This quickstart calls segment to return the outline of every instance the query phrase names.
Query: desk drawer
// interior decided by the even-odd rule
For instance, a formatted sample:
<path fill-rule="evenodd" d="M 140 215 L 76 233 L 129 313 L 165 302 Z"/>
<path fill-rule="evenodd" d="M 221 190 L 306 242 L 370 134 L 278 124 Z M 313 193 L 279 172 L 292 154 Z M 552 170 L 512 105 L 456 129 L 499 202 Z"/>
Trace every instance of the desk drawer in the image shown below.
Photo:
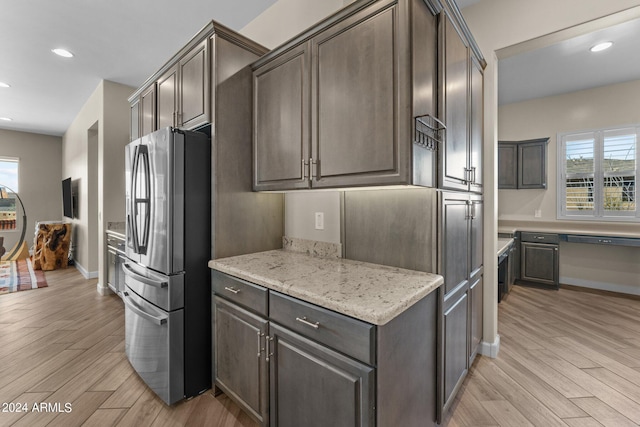
<path fill-rule="evenodd" d="M 545 233 L 525 232 L 521 232 L 521 242 L 543 243 L 558 244 L 559 242 L 559 237 L 557 234 Z"/>
<path fill-rule="evenodd" d="M 212 271 L 212 292 L 217 295 L 247 308 L 266 317 L 268 306 L 268 292 L 266 288 L 259 286 L 214 270 Z"/>
<path fill-rule="evenodd" d="M 269 305 L 269 319 L 298 333 L 370 365 L 375 365 L 375 326 L 370 324 L 276 292 L 270 290 Z"/>

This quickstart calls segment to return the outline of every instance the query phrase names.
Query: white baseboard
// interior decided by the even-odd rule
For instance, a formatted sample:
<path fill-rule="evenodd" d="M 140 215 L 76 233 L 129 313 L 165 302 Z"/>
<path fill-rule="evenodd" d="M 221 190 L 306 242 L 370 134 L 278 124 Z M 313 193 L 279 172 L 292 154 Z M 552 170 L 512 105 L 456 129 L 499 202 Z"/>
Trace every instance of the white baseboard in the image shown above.
<path fill-rule="evenodd" d="M 500 335 L 496 335 L 496 340 L 492 343 L 487 342 L 483 340 L 480 345 L 479 353 L 485 356 L 492 358 L 496 358 L 498 354 L 500 345 Z"/>
<path fill-rule="evenodd" d="M 76 268 L 83 276 L 86 279 L 98 278 L 99 276 L 99 272 L 97 271 L 90 272 L 88 271 L 81 265 L 76 261 L 74 263 Z"/>
<path fill-rule="evenodd" d="M 586 280 L 582 279 L 567 277 L 560 277 L 559 279 L 561 284 L 564 284 L 582 287 L 607 291 L 636 295 L 640 295 L 640 287 L 634 286 L 629 286 L 618 284 L 606 283 Z"/>
<path fill-rule="evenodd" d="M 97 292 L 102 296 L 104 296 L 109 295 L 113 293 L 109 287 L 108 286 L 104 286 L 99 283 L 97 283 Z"/>

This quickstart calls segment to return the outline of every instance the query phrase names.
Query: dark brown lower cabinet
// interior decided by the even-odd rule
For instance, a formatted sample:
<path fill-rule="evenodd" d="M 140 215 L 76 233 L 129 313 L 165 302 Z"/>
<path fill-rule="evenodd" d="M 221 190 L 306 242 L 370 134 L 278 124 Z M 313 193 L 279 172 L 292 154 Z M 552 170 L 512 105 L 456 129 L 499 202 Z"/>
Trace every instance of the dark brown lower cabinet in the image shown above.
<path fill-rule="evenodd" d="M 224 392 L 262 426 L 286 427 L 293 426 L 318 427 L 333 426 L 358 427 L 435 426 L 439 418 L 436 393 L 438 381 L 437 346 L 439 339 L 441 292 L 436 289 L 384 325 L 374 325 L 249 283 L 231 276 L 213 271 L 213 380 L 216 390 Z"/>
<path fill-rule="evenodd" d="M 214 296 L 213 312 L 214 372 L 214 382 L 216 387 L 233 397 L 238 404 L 258 421 L 264 423 L 268 418 L 269 411 L 268 396 L 268 366 L 263 354 L 265 341 L 268 331 L 268 321 L 220 297 Z"/>
<path fill-rule="evenodd" d="M 374 368 L 347 357 L 328 348 L 271 323 L 270 331 L 271 343 L 270 368 L 271 426 L 296 427 L 300 426 L 317 427 L 335 426 L 333 427 L 374 426 L 375 389 Z"/>
<path fill-rule="evenodd" d="M 558 244 L 521 242 L 521 282 L 532 284 L 539 284 L 549 286 L 555 288 L 559 288 L 559 275 Z"/>
<path fill-rule="evenodd" d="M 443 385 L 444 392 L 443 399 L 444 412 L 448 410 L 468 371 L 468 349 L 467 344 L 469 316 L 469 305 L 468 288 L 461 292 L 457 292 L 453 295 L 445 300 L 444 321 L 443 352 L 444 350 Z"/>

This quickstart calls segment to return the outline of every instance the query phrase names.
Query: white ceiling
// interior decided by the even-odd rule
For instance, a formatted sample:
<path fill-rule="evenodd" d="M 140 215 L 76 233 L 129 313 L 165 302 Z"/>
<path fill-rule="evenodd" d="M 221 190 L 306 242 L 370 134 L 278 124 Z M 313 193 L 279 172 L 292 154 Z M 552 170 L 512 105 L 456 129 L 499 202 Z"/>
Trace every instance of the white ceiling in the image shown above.
<path fill-rule="evenodd" d="M 165 0 L 15 0 L 4 2 L 0 22 L 0 81 L 10 84 L 11 88 L 0 88 L 0 117 L 12 117 L 12 122 L 0 121 L 0 128 L 54 135 L 63 134 L 101 80 L 105 79 L 135 87 L 139 86 L 212 18 L 233 29 L 239 30 L 277 0 L 185 0 L 181 2 Z M 499 64 L 499 103 L 503 104 L 640 78 L 640 56 L 637 45 L 640 35 L 640 19 L 551 46 L 502 59 Z M 614 47 L 595 56 L 587 49 L 598 40 L 614 40 Z M 76 55 L 73 59 L 60 58 L 49 51 L 56 47 L 65 47 Z M 476 4 L 481 0 L 457 0 L 461 8 Z"/>
<path fill-rule="evenodd" d="M 9 84 L 11 88 L 0 88 L 0 117 L 11 117 L 11 122 L 0 121 L 0 128 L 54 135 L 60 135 L 64 133 L 102 79 L 137 87 L 158 69 L 211 19 L 238 31 L 276 0 L 186 0 L 182 1 L 158 0 L 3 0 L 0 18 L 0 81 Z M 50 50 L 59 47 L 66 48 L 75 54 L 75 58 L 67 59 L 54 55 Z"/>
<path fill-rule="evenodd" d="M 573 38 L 541 48 L 499 60 L 498 73 L 498 98 L 501 105 L 592 88 L 611 84 L 640 79 L 640 19 L 635 19 Z M 613 41 L 614 45 L 610 49 L 595 53 L 589 51 L 590 47 L 604 41 Z"/>

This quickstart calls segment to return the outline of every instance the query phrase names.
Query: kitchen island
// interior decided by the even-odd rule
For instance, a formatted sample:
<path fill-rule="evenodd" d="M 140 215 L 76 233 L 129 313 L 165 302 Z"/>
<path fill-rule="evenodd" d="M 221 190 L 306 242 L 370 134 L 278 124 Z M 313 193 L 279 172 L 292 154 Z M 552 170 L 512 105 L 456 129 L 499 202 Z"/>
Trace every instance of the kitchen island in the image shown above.
<path fill-rule="evenodd" d="M 213 382 L 217 390 L 223 391 L 238 403 L 262 425 L 282 426 L 291 425 L 414 426 L 435 425 L 440 416 L 437 402 L 442 383 L 438 366 L 442 319 L 440 288 L 444 279 L 438 275 L 344 259 L 319 257 L 285 250 L 276 250 L 209 261 L 212 270 Z"/>

